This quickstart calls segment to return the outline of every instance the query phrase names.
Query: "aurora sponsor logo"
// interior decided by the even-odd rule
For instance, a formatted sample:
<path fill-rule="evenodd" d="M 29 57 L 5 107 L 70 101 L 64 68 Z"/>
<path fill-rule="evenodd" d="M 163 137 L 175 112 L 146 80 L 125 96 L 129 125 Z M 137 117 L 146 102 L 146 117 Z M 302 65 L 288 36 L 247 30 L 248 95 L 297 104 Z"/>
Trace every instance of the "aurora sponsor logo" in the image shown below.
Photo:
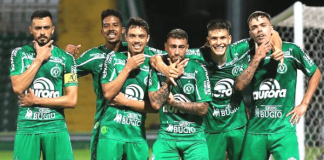
<path fill-rule="evenodd" d="M 262 118 L 278 118 L 282 117 L 282 106 L 280 105 L 263 105 L 258 108 L 257 106 L 255 109 L 255 117 Z"/>
<path fill-rule="evenodd" d="M 224 97 L 228 97 L 232 95 L 232 89 L 234 84 L 234 80 L 226 78 L 227 79 L 222 79 L 216 83 L 214 88 L 213 97 L 221 98 Z"/>
<path fill-rule="evenodd" d="M 162 111 L 165 113 L 172 113 L 176 114 L 179 113 L 183 114 L 185 112 L 178 110 L 178 109 L 174 107 L 169 105 L 170 104 L 166 104 L 165 106 L 164 104 Z M 191 102 L 187 97 L 181 94 L 176 94 L 172 97 L 174 97 L 174 99 L 184 102 Z"/>
<path fill-rule="evenodd" d="M 259 87 L 259 91 L 254 91 L 253 94 L 253 99 L 256 100 L 271 98 L 281 98 L 286 97 L 286 89 L 281 89 L 279 84 L 277 80 L 272 78 L 269 78 L 262 81 Z"/>
<path fill-rule="evenodd" d="M 52 82 L 48 79 L 43 77 L 39 77 L 41 78 L 37 78 L 33 83 L 33 88 L 32 90 L 35 95 L 35 96 L 39 97 L 48 98 L 54 98 L 59 97 L 60 94 L 59 91 L 56 91 L 54 86 Z"/>
<path fill-rule="evenodd" d="M 131 84 L 127 86 L 125 90 L 125 94 L 128 99 L 137 100 L 143 100 L 144 96 L 144 92 L 142 88 L 139 85 L 135 84 Z"/>

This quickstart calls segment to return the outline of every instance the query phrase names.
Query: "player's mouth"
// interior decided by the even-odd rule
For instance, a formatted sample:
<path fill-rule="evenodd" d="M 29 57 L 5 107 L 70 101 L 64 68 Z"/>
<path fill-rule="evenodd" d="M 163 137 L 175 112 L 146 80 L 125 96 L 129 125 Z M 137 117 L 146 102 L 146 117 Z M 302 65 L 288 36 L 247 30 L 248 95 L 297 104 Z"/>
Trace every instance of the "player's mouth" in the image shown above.
<path fill-rule="evenodd" d="M 224 45 L 220 46 L 214 46 L 213 49 L 216 53 L 225 53 L 226 49 L 226 46 Z"/>
<path fill-rule="evenodd" d="M 112 39 L 118 36 L 116 35 L 118 34 L 113 33 L 109 33 L 108 36 L 108 37 Z"/>
<path fill-rule="evenodd" d="M 135 44 L 133 45 L 132 45 L 134 49 L 138 50 L 141 49 L 141 45 L 139 44 Z"/>
<path fill-rule="evenodd" d="M 257 39 L 260 40 L 261 40 L 266 37 L 265 36 L 264 34 L 259 34 L 258 36 L 257 34 Z"/>

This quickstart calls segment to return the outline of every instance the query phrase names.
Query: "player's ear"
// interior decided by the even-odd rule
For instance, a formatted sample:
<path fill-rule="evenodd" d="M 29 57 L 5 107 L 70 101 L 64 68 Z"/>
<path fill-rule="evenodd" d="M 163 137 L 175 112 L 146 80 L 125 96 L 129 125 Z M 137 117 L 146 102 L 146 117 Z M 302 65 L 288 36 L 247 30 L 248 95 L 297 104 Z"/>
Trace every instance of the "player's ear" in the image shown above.
<path fill-rule="evenodd" d="M 52 29 L 51 34 L 53 35 L 55 30 L 55 26 L 53 26 Z"/>
<path fill-rule="evenodd" d="M 29 30 L 30 34 L 33 34 L 32 30 L 32 26 L 29 26 Z"/>
<path fill-rule="evenodd" d="M 122 27 L 122 34 L 125 34 L 125 29 L 126 28 Z"/>
<path fill-rule="evenodd" d="M 150 35 L 148 35 L 147 42 L 148 44 L 150 37 Z"/>
<path fill-rule="evenodd" d="M 231 34 L 230 36 L 229 34 L 229 44 L 231 44 L 232 38 Z"/>
<path fill-rule="evenodd" d="M 168 51 L 167 50 L 167 43 L 165 41 L 164 46 L 164 50 Z"/>

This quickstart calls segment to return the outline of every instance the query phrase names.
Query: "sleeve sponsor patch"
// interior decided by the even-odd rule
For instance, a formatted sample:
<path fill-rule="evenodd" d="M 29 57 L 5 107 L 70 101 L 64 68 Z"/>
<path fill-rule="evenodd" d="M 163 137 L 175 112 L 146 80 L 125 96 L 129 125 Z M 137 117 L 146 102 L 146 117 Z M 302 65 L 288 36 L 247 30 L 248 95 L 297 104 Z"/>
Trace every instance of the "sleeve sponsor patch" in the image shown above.
<path fill-rule="evenodd" d="M 71 83 L 78 83 L 77 76 L 77 74 L 73 73 L 68 73 L 64 75 L 64 84 Z"/>

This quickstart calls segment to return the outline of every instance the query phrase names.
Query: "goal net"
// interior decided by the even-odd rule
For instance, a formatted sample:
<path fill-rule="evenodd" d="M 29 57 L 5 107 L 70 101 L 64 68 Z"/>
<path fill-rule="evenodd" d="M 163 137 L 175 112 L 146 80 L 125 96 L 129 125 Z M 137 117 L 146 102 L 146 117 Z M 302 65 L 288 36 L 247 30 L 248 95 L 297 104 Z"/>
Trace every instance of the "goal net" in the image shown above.
<path fill-rule="evenodd" d="M 278 31 L 283 41 L 293 42 L 300 46 L 305 50 L 318 66 L 321 72 L 322 72 L 324 68 L 323 64 L 324 50 L 324 25 L 323 21 L 324 17 L 324 7 L 314 7 L 306 6 L 297 1 L 296 3 L 272 19 L 272 23 L 277 31 Z M 297 132 L 300 155 L 300 159 L 311 160 L 324 159 L 323 153 L 324 135 L 324 106 L 323 101 L 324 97 L 323 92 L 324 94 L 323 82 L 324 76 L 322 76 L 320 83 L 314 95 L 313 96 L 308 109 L 305 115 L 297 126 Z M 300 104 L 307 86 L 309 78 L 303 76 L 303 73 L 299 71 L 298 78 L 296 96 L 296 105 Z"/>

